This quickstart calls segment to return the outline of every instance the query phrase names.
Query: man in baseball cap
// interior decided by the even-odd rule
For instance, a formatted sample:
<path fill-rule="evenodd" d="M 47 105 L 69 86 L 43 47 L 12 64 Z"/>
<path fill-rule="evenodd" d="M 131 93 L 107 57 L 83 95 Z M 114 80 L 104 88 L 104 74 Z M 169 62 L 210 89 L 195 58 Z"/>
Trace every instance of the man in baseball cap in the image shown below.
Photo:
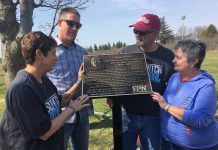
<path fill-rule="evenodd" d="M 159 48 L 159 44 L 158 44 L 155 42 L 159 34 L 161 27 L 161 25 L 160 20 L 158 16 L 153 14 L 144 14 L 137 20 L 135 24 L 130 25 L 129 27 L 133 27 L 134 28 L 133 31 L 135 35 L 136 40 L 136 44 L 137 44 L 139 49 L 144 52 L 153 51 L 157 50 Z"/>
<path fill-rule="evenodd" d="M 161 25 L 160 20 L 158 16 L 153 14 L 145 14 L 139 18 L 135 24 L 129 26 L 129 27 L 133 27 L 137 30 L 143 32 L 149 31 L 152 30 L 159 31 L 161 27 Z"/>
<path fill-rule="evenodd" d="M 160 150 L 160 121 L 159 114 L 160 108 L 157 103 L 153 101 L 151 96 L 148 94 L 142 94 L 140 95 L 128 95 L 120 97 L 114 97 L 107 100 L 109 106 L 113 107 L 112 103 L 114 99 L 121 102 L 122 108 L 122 126 L 123 130 L 122 133 L 123 145 L 123 150 L 136 150 L 136 146 L 137 138 L 139 135 L 142 149 L 153 150 Z M 160 20 L 158 16 L 153 14 L 143 14 L 136 22 L 136 23 L 128 26 L 133 28 L 134 36 L 135 34 L 136 44 L 127 46 L 121 49 L 121 53 L 144 53 L 146 56 L 147 65 L 149 73 L 151 84 L 153 91 L 163 93 L 165 89 L 165 86 L 169 78 L 173 73 L 173 67 L 172 62 L 174 55 L 172 51 L 162 46 L 156 42 L 161 26 Z"/>

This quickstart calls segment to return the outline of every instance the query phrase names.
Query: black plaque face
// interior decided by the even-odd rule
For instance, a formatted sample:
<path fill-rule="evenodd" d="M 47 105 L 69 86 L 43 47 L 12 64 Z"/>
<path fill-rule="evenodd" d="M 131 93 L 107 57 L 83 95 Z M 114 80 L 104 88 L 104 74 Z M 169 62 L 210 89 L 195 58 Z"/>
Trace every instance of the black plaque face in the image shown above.
<path fill-rule="evenodd" d="M 130 54 L 124 54 L 102 55 L 88 55 L 84 56 L 84 68 L 85 72 L 83 80 L 82 89 L 82 94 L 87 94 L 91 97 L 101 97 L 116 96 L 127 95 L 144 94 L 148 94 L 152 92 L 152 89 L 149 76 L 148 74 L 146 61 L 144 53 L 132 53 Z"/>

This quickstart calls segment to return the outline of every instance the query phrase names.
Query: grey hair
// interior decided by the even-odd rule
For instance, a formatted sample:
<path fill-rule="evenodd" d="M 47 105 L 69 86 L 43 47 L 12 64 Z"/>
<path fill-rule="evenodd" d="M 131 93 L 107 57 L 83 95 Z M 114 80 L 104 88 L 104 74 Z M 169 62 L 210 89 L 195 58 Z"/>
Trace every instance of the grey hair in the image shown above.
<path fill-rule="evenodd" d="M 206 53 L 206 45 L 203 41 L 191 39 L 186 39 L 184 40 L 178 41 L 176 45 L 175 46 L 175 51 L 179 49 L 180 49 L 185 53 L 186 53 L 187 62 L 192 62 L 196 60 L 197 58 L 198 62 L 197 62 L 194 67 L 198 69 L 200 69 L 202 63 L 205 57 Z"/>

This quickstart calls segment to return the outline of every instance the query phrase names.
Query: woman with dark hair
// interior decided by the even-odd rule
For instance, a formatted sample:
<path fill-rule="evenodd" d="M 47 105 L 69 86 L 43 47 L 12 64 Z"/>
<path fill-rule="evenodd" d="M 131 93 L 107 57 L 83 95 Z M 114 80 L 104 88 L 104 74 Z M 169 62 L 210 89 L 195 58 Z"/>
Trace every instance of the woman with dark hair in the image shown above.
<path fill-rule="evenodd" d="M 79 84 L 80 84 L 84 71 L 82 65 L 78 74 L 79 77 L 77 83 L 72 86 L 63 96 L 59 96 L 56 88 L 46 76 L 47 72 L 52 70 L 53 65 L 57 59 L 56 52 L 57 42 L 52 38 L 47 36 L 41 32 L 32 32 L 24 36 L 21 42 L 22 53 L 26 64 L 26 68 L 18 72 L 15 78 L 9 86 L 6 97 L 6 107 L 0 127 L 0 149 L 3 150 L 63 150 L 63 133 L 61 128 L 68 119 L 79 110 L 90 105 L 85 103 L 88 99 L 87 95 L 80 96 L 80 97 L 73 101 L 72 98 L 76 91 Z M 61 106 L 65 106 L 68 108 L 61 112 Z"/>
<path fill-rule="evenodd" d="M 175 57 L 173 61 L 174 65 L 174 68 L 177 72 L 172 75 L 169 81 L 166 89 L 163 96 L 155 92 L 151 94 L 154 100 L 159 103 L 160 107 L 162 108 L 161 113 L 161 120 L 162 150 L 194 150 L 198 149 L 211 150 L 218 150 L 218 125 L 215 117 L 217 102 L 217 98 L 214 78 L 209 74 L 206 71 L 200 70 L 201 65 L 205 57 L 206 51 L 206 46 L 202 41 L 190 40 L 183 40 L 178 42 L 175 47 Z"/>

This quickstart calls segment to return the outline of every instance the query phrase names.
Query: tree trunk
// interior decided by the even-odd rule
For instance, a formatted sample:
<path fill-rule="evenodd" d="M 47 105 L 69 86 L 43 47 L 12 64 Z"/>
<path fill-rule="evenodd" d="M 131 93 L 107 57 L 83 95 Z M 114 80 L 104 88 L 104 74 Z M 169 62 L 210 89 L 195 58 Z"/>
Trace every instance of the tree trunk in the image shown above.
<path fill-rule="evenodd" d="M 20 19 L 21 25 L 17 22 L 16 17 L 16 6 L 18 6 L 14 4 L 12 0 L 0 0 L 0 25 L 1 27 L 0 32 L 0 36 L 2 43 L 2 47 L 3 57 L 2 59 L 3 67 L 5 74 L 5 80 L 7 85 L 13 80 L 16 75 L 17 71 L 18 71 L 26 66 L 25 65 L 21 52 L 20 41 L 23 34 L 30 32 L 32 28 L 33 24 L 32 19 L 33 10 L 32 3 L 33 5 L 32 0 L 21 0 L 20 3 L 20 11 L 21 9 L 20 15 L 21 13 Z M 28 9 L 25 8 L 28 7 Z"/>
<path fill-rule="evenodd" d="M 60 10 L 60 8 L 68 6 L 74 4 L 76 4 L 75 8 L 82 9 L 83 9 L 83 5 L 84 5 L 90 1 L 88 0 L 42 0 L 38 0 L 36 5 L 34 0 L 0 0 L 0 38 L 2 45 L 1 45 L 3 56 L 2 60 L 5 73 L 6 80 L 5 80 L 7 85 L 13 80 L 16 75 L 17 71 L 25 67 L 25 64 L 23 58 L 21 54 L 20 41 L 22 36 L 27 33 L 32 31 L 33 23 L 33 17 L 32 19 L 34 7 L 35 8 L 40 7 L 45 7 L 53 9 L 57 9 Z M 16 16 L 16 10 L 17 6 L 20 6 L 20 18 L 19 18 L 18 14 L 17 16 L 20 20 L 20 23 L 17 22 Z M 63 7 L 59 7 L 60 4 Z"/>
<path fill-rule="evenodd" d="M 2 61 L 5 74 L 5 78 L 6 84 L 9 84 L 11 80 L 15 77 L 16 73 L 20 68 L 20 62 L 23 61 L 21 56 L 20 53 L 20 49 L 16 49 L 19 47 L 18 44 L 17 36 L 19 29 L 19 25 L 17 21 L 16 20 L 16 7 L 11 0 L 1 0 L 0 3 L 0 12 L 1 16 L 0 21 L 1 19 L 0 27 L 1 25 L 0 35 L 2 43 L 2 50 L 3 56 Z"/>
<path fill-rule="evenodd" d="M 33 17 L 32 19 L 33 13 L 33 7 L 34 1 L 30 0 L 20 0 L 20 31 L 23 35 L 24 34 L 28 33 L 32 31 L 33 23 Z"/>
<path fill-rule="evenodd" d="M 7 85 L 13 80 L 16 75 L 17 71 L 18 71 L 23 68 L 24 68 L 24 62 L 23 58 L 21 54 L 20 41 L 20 39 L 13 39 L 8 40 L 5 40 L 3 44 L 2 43 L 3 57 L 2 63 L 3 61 L 3 66 L 5 74 L 5 80 Z"/>

